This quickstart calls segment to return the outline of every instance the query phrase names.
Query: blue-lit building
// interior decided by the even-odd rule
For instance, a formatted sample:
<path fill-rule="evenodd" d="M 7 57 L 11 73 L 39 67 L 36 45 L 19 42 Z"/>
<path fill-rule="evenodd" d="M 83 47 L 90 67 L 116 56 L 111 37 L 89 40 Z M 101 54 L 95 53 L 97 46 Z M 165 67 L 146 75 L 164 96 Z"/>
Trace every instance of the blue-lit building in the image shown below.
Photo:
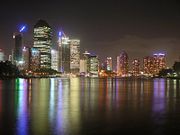
<path fill-rule="evenodd" d="M 51 68 L 51 55 L 52 39 L 52 30 L 48 23 L 47 22 L 43 20 L 40 20 L 35 24 L 34 29 L 34 48 L 38 49 L 38 50 L 40 53 L 40 68 L 44 68 L 49 69 Z"/>

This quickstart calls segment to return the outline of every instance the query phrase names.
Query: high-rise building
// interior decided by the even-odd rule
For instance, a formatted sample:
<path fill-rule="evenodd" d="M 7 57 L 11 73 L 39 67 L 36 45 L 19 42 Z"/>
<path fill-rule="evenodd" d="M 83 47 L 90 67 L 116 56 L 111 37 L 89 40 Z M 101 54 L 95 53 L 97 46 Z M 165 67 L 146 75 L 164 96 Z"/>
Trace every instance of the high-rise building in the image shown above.
<path fill-rule="evenodd" d="M 132 67 L 133 71 L 132 69 L 132 75 L 135 76 L 139 76 L 140 74 L 140 60 L 138 59 L 134 59 L 132 63 L 133 66 Z"/>
<path fill-rule="evenodd" d="M 153 74 L 155 75 L 159 73 L 159 71 L 166 68 L 165 54 L 163 53 L 157 53 L 159 54 L 154 54 L 153 57 L 154 73 Z"/>
<path fill-rule="evenodd" d="M 63 73 L 70 73 L 70 42 L 69 37 L 62 37 L 61 46 L 61 65 L 62 65 L 61 69 Z"/>
<path fill-rule="evenodd" d="M 31 71 L 35 71 L 40 68 L 40 51 L 36 48 L 31 48 L 30 51 L 30 55 L 29 68 Z"/>
<path fill-rule="evenodd" d="M 113 70 L 112 67 L 113 69 L 112 64 L 112 57 L 107 57 L 106 64 L 106 70 L 108 71 L 112 71 Z"/>
<path fill-rule="evenodd" d="M 22 51 L 23 47 L 22 42 L 23 44 L 22 37 L 22 33 L 14 33 L 13 38 L 15 42 L 15 44 L 13 52 L 14 58 L 13 56 L 14 60 L 15 65 L 16 64 L 21 61 L 22 61 Z"/>
<path fill-rule="evenodd" d="M 146 76 L 152 76 L 154 71 L 154 68 L 153 57 L 147 56 L 148 57 L 144 57 L 143 60 L 143 74 Z"/>
<path fill-rule="evenodd" d="M 30 69 L 29 68 L 30 54 L 30 48 L 26 47 L 24 47 L 22 53 L 23 69 L 26 70 Z"/>
<path fill-rule="evenodd" d="M 38 49 L 40 53 L 40 68 L 44 68 L 49 69 L 51 68 L 51 55 L 52 39 L 52 30 L 48 23 L 47 22 L 43 20 L 40 20 L 35 24 L 34 29 L 34 48 Z"/>
<path fill-rule="evenodd" d="M 80 61 L 80 74 L 82 74 L 87 75 L 89 72 L 90 67 L 89 69 L 90 64 L 89 61 L 90 63 L 89 59 L 91 55 L 90 54 L 88 51 L 85 51 L 82 55 L 82 59 Z"/>
<path fill-rule="evenodd" d="M 124 77 L 128 76 L 128 56 L 126 52 L 124 51 L 123 50 L 117 58 L 117 75 L 120 76 Z"/>
<path fill-rule="evenodd" d="M 80 62 L 80 74 L 82 74 L 86 75 L 87 73 L 87 60 L 83 59 L 81 59 Z"/>
<path fill-rule="evenodd" d="M 4 61 L 4 53 L 2 49 L 0 49 L 0 61 Z"/>
<path fill-rule="evenodd" d="M 94 55 L 90 56 L 88 60 L 89 61 L 88 64 L 89 62 L 89 67 L 88 68 L 90 69 L 88 69 L 90 77 L 98 77 L 99 65 L 99 61 L 98 56 Z"/>
<path fill-rule="evenodd" d="M 79 74 L 80 64 L 80 40 L 76 39 L 71 39 L 70 42 L 70 67 L 71 73 L 77 74 L 78 72 Z"/>
<path fill-rule="evenodd" d="M 58 66 L 59 68 L 58 64 L 59 66 L 58 60 L 59 56 L 58 51 L 54 50 L 51 50 L 51 58 L 52 56 L 51 63 L 51 68 L 57 71 L 58 71 Z"/>
<path fill-rule="evenodd" d="M 58 64 L 58 70 L 59 72 L 63 72 L 62 61 L 62 41 L 63 33 L 61 30 L 58 34 L 58 52 L 59 56 L 58 58 L 58 62 L 59 66 Z M 65 35 L 64 34 L 64 36 L 65 36 Z"/>

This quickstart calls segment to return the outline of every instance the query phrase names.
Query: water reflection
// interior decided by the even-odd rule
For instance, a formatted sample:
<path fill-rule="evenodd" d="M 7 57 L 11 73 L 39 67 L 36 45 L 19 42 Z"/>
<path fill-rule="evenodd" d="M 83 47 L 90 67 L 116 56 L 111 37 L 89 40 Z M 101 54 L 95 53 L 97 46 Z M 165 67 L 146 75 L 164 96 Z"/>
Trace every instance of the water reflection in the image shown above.
<path fill-rule="evenodd" d="M 14 134 L 23 135 L 40 134 L 67 135 L 71 134 L 75 135 L 92 134 L 102 134 L 125 133 L 129 133 L 131 128 L 134 132 L 132 133 L 143 134 L 147 133 L 154 134 L 162 134 L 166 132 L 172 131 L 174 122 L 172 120 L 180 121 L 180 116 L 178 115 L 180 111 L 179 107 L 180 105 L 180 80 L 162 79 L 129 79 L 107 78 L 102 79 L 92 78 L 82 78 L 60 79 L 53 78 L 51 79 L 17 79 L 9 81 L 5 80 L 0 80 L 0 134 Z"/>
<path fill-rule="evenodd" d="M 15 94 L 16 92 L 15 97 L 15 106 L 17 106 L 17 134 L 20 135 L 27 135 L 28 133 L 28 126 L 29 128 L 28 121 L 28 97 L 27 84 L 27 80 L 21 79 L 16 79 L 15 82 Z"/>

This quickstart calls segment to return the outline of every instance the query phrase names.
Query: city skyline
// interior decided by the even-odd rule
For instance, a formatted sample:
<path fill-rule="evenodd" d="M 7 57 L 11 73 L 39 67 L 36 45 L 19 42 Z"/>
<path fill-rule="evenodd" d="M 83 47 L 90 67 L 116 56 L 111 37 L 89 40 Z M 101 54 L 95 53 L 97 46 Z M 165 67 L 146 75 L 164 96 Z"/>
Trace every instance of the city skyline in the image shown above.
<path fill-rule="evenodd" d="M 80 2 L 70 2 L 70 4 L 62 1 L 59 6 L 58 1 L 51 2 L 44 2 L 42 7 L 40 1 L 33 5 L 33 2 L 21 3 L 21 2 L 10 5 L 3 3 L 1 9 L 2 18 L 0 36 L 0 48 L 4 50 L 7 56 L 12 51 L 8 48 L 13 48 L 13 43 L 12 34 L 19 28 L 21 24 L 28 24 L 28 29 L 24 36 L 26 40 L 25 43 L 33 46 L 33 26 L 40 17 L 45 20 L 52 26 L 53 32 L 53 46 L 57 46 L 58 32 L 61 28 L 68 35 L 73 38 L 79 38 L 81 41 L 81 52 L 88 50 L 89 52 L 93 52 L 98 55 L 100 59 L 104 60 L 106 57 L 111 56 L 115 60 L 116 56 L 118 56 L 123 49 L 128 53 L 131 62 L 135 58 L 141 59 L 152 54 L 161 52 L 167 54 L 167 66 L 171 67 L 175 60 L 179 59 L 180 41 L 179 37 L 180 33 L 180 30 L 178 26 L 180 23 L 179 14 L 179 3 L 174 1 L 160 2 L 144 2 L 139 0 L 135 2 L 125 1 L 127 2 L 114 2 L 110 3 L 106 2 L 98 2 L 94 3 L 93 1 L 88 3 Z M 51 12 L 45 11 L 47 6 Z M 16 10 L 16 13 L 11 11 Z M 28 7 L 24 6 L 28 4 Z M 13 10 L 7 10 L 9 8 Z"/>

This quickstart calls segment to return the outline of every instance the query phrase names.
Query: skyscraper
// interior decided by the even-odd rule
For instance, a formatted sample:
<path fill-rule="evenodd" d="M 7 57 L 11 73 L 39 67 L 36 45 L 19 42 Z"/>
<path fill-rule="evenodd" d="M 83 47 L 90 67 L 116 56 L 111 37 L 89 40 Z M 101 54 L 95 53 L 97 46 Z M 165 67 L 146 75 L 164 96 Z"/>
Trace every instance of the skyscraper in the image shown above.
<path fill-rule="evenodd" d="M 113 70 L 112 67 L 113 69 L 112 64 L 112 57 L 107 57 L 106 62 L 106 70 L 108 71 L 112 71 Z"/>
<path fill-rule="evenodd" d="M 161 53 L 157 53 L 159 54 L 154 54 L 153 57 L 154 73 L 152 74 L 156 75 L 160 72 L 159 71 L 166 68 L 165 54 Z"/>
<path fill-rule="evenodd" d="M 71 39 L 70 42 L 70 65 L 71 73 L 77 74 L 78 72 L 79 74 L 80 64 L 80 40 L 76 39 Z"/>
<path fill-rule="evenodd" d="M 37 48 L 39 50 L 40 54 L 40 68 L 44 68 L 48 69 L 51 68 L 51 55 L 52 39 L 52 30 L 48 23 L 47 22 L 43 20 L 40 20 L 35 24 L 34 29 L 34 48 Z"/>
<path fill-rule="evenodd" d="M 90 57 L 90 53 L 87 51 L 86 50 L 83 54 L 82 59 L 80 61 L 80 73 L 86 75 L 90 72 L 89 71 L 90 67 L 89 69 L 90 63 L 89 59 Z"/>
<path fill-rule="evenodd" d="M 63 33 L 61 30 L 58 34 L 58 56 L 59 54 L 58 59 L 58 70 L 59 72 L 63 72 L 62 61 L 62 39 Z M 65 36 L 65 35 L 64 34 L 64 36 Z"/>
<path fill-rule="evenodd" d="M 80 62 L 80 74 L 85 75 L 87 74 L 87 60 L 83 59 L 81 59 Z"/>
<path fill-rule="evenodd" d="M 22 61 L 22 51 L 23 47 L 22 42 L 22 33 L 17 32 L 19 33 L 14 33 L 13 37 L 15 44 L 13 54 L 14 58 L 13 56 L 14 60 L 13 60 L 16 65 L 19 61 Z"/>
<path fill-rule="evenodd" d="M 70 73 L 70 42 L 68 41 L 70 41 L 68 37 L 62 37 L 61 46 L 61 53 L 62 51 L 61 56 L 61 65 L 62 65 L 61 69 L 63 73 Z"/>
<path fill-rule="evenodd" d="M 140 60 L 138 59 L 134 59 L 132 63 L 133 67 L 131 68 L 133 68 L 132 73 L 133 76 L 139 76 L 140 74 Z"/>
<path fill-rule="evenodd" d="M 124 77 L 128 76 L 128 56 L 126 52 L 124 51 L 122 51 L 118 57 L 117 55 L 117 75 L 120 76 Z"/>
<path fill-rule="evenodd" d="M 143 60 L 143 72 L 145 76 L 152 76 L 154 71 L 153 57 L 147 56 L 148 57 L 144 57 Z"/>
<path fill-rule="evenodd" d="M 59 56 L 58 51 L 55 50 L 51 50 L 51 58 L 52 56 L 51 63 L 51 68 L 57 71 L 58 71 L 58 64 L 59 66 L 58 60 Z"/>
<path fill-rule="evenodd" d="M 99 65 L 99 61 L 98 56 L 94 55 L 91 55 L 88 60 L 89 62 L 88 61 L 89 64 L 89 68 L 88 66 L 89 70 L 88 68 L 89 73 L 90 77 L 98 77 Z"/>

